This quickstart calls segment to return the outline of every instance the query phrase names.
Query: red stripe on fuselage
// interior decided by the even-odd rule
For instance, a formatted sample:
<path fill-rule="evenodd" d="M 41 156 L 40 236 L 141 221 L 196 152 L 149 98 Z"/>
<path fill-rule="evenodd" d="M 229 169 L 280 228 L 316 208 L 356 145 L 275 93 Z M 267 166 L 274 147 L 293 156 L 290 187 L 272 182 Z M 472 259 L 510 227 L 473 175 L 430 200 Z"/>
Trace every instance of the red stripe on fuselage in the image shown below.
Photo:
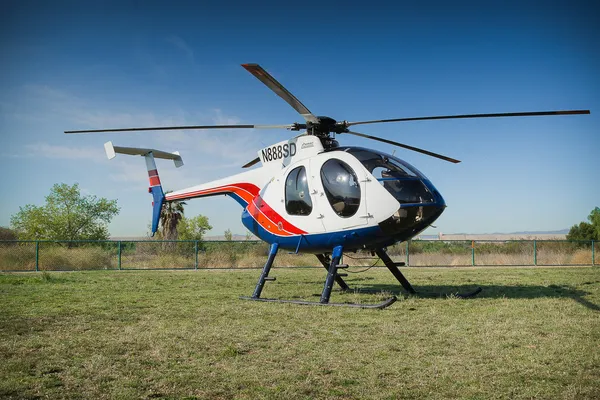
<path fill-rule="evenodd" d="M 259 195 L 259 189 L 256 185 L 249 183 L 234 183 L 236 184 L 225 185 L 217 187 L 172 195 L 167 194 L 165 199 L 169 200 L 185 199 L 209 195 L 220 194 L 234 193 L 239 196 L 248 203 L 247 209 L 250 214 L 264 229 L 273 234 L 281 236 L 288 236 L 308 233 L 290 223 L 270 207 Z"/>
<path fill-rule="evenodd" d="M 247 183 L 237 183 L 235 184 L 227 185 L 206 189 L 183 193 L 175 195 L 167 195 L 165 199 L 169 200 L 184 199 L 202 196 L 206 195 L 224 193 L 222 194 L 230 193 L 234 193 L 239 196 L 249 204 L 255 196 L 259 194 L 259 189 L 255 185 Z"/>
<path fill-rule="evenodd" d="M 259 211 L 276 224 L 278 225 L 280 224 L 284 231 L 286 231 L 292 234 L 305 234 L 308 233 L 298 228 L 286 220 L 279 214 L 270 207 L 260 196 L 256 196 L 251 203 L 252 207 L 253 208 Z M 248 209 L 250 213 L 251 207 L 249 204 Z M 270 232 L 276 234 L 276 232 Z"/>
<path fill-rule="evenodd" d="M 293 234 L 284 230 L 283 228 L 283 224 L 279 224 L 272 220 L 268 218 L 258 209 L 256 207 L 254 203 L 250 203 L 246 209 L 252 218 L 264 229 L 269 233 L 281 236 L 292 236 Z"/>

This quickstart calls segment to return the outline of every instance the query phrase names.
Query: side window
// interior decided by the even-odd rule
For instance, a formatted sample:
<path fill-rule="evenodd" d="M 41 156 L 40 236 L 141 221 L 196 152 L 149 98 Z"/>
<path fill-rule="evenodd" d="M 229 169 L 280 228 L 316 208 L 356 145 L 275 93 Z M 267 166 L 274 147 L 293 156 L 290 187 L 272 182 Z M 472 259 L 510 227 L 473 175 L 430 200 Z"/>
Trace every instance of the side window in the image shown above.
<path fill-rule="evenodd" d="M 294 169 L 290 172 L 286 180 L 285 191 L 285 197 L 286 211 L 291 215 L 309 215 L 312 210 L 312 202 L 309 193 L 308 183 L 305 168 L 302 166 Z"/>
<path fill-rule="evenodd" d="M 356 174 L 349 165 L 342 161 L 337 159 L 330 159 L 324 163 L 321 169 L 321 177 L 326 196 L 334 211 L 341 217 L 349 217 L 355 214 L 359 208 L 361 193 Z"/>

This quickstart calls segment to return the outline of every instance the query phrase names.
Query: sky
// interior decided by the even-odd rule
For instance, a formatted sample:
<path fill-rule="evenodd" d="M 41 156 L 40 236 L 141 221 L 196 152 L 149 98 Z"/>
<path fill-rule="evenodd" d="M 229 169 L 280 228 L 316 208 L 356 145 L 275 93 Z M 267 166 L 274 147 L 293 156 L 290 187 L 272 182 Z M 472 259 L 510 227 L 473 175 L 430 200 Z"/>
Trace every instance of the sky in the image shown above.
<path fill-rule="evenodd" d="M 148 147 L 180 152 L 186 165 L 176 170 L 169 160 L 156 160 L 164 190 L 176 190 L 234 174 L 262 148 L 292 136 L 287 130 L 188 131 L 64 135 L 65 130 L 200 124 L 287 124 L 303 121 L 301 116 L 239 65 L 258 62 L 316 114 L 349 121 L 435 115 L 577 109 L 590 109 L 592 115 L 409 122 L 367 125 L 356 131 L 416 146 L 462 160 L 458 165 L 358 137 L 338 135 L 341 144 L 367 147 L 394 154 L 422 170 L 443 195 L 449 208 L 426 233 L 483 233 L 560 230 L 584 220 L 600 199 L 600 7 L 592 1 L 496 2 L 343 2 L 131 1 L 9 1 L 4 2 L 0 22 L 0 167 L 4 171 L 0 196 L 0 226 L 10 226 L 10 217 L 26 204 L 42 205 L 54 183 L 79 184 L 83 194 L 118 200 L 121 210 L 108 227 L 113 237 L 146 236 L 151 216 L 151 197 L 147 191 L 147 175 L 143 158 L 120 155 L 109 161 L 102 145 L 109 140 L 118 146 Z M 239 204 L 228 197 L 188 200 L 186 216 L 207 215 L 213 228 L 207 235 L 222 235 L 226 229 L 245 235 Z"/>

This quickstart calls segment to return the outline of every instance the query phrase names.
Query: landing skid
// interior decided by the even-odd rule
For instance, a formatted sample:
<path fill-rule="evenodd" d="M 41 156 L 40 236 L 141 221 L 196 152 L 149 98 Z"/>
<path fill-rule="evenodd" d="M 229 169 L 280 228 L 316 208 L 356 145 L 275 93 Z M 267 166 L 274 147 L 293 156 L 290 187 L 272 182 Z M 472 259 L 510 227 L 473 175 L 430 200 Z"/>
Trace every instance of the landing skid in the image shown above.
<path fill-rule="evenodd" d="M 247 300 L 266 302 L 281 303 L 285 303 L 303 305 L 323 306 L 346 307 L 368 309 L 383 309 L 391 305 L 397 301 L 397 297 L 393 296 L 387 299 L 380 303 L 372 304 L 344 303 L 326 303 L 306 301 L 296 300 L 275 299 L 267 298 L 259 298 L 247 297 L 241 296 L 240 299 Z"/>
<path fill-rule="evenodd" d="M 316 255 L 319 260 L 328 271 L 321 297 L 319 302 L 296 300 L 275 299 L 263 298 L 260 297 L 264 284 L 268 281 L 275 281 L 276 277 L 268 277 L 269 273 L 278 250 L 278 243 L 271 244 L 268 258 L 260 276 L 253 294 L 251 297 L 243 296 L 239 299 L 246 300 L 277 303 L 285 303 L 303 305 L 310 305 L 361 308 L 364 309 L 382 309 L 388 307 L 396 301 L 397 297 L 393 296 L 380 303 L 372 304 L 348 303 L 330 303 L 329 301 L 334 281 L 341 287 L 342 291 L 348 291 L 349 287 L 341 276 L 346 276 L 346 274 L 339 274 L 338 269 L 347 268 L 347 265 L 339 265 L 342 254 L 342 246 L 337 246 L 334 248 L 330 259 L 322 254 Z"/>
<path fill-rule="evenodd" d="M 277 243 L 273 243 L 270 249 L 268 258 L 260 276 L 253 294 L 251 297 L 243 296 L 239 298 L 243 300 L 259 301 L 263 302 L 326 306 L 359 308 L 366 309 L 382 309 L 388 307 L 397 301 L 397 297 L 393 296 L 380 303 L 372 304 L 348 303 L 329 303 L 333 285 L 336 281 L 343 291 L 351 290 L 342 277 L 348 274 L 338 274 L 338 269 L 348 268 L 344 265 L 339 264 L 341 259 L 343 250 L 341 245 L 334 248 L 330 258 L 322 254 L 316 256 L 328 272 L 319 302 L 308 301 L 265 298 L 260 297 L 264 286 L 267 281 L 275 281 L 276 277 L 269 277 L 269 273 L 278 250 L 279 246 Z M 419 295 L 397 267 L 405 264 L 393 262 L 384 249 L 377 249 L 375 252 L 406 291 L 410 294 Z M 482 289 L 478 288 L 471 292 L 462 294 L 453 295 L 458 298 L 466 298 L 473 297 L 480 293 Z M 358 289 L 356 293 L 368 293 L 368 290 L 362 290 Z M 420 294 L 423 296 L 428 296 L 427 294 Z M 434 294 L 430 294 L 429 296 L 437 296 Z"/>

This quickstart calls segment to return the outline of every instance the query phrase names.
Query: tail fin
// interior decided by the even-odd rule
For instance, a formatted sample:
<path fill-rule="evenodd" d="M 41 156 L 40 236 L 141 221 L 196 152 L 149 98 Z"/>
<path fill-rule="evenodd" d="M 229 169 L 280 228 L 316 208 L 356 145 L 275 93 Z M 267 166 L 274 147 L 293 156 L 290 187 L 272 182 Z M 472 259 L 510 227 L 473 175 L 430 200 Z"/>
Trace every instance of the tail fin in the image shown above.
<path fill-rule="evenodd" d="M 153 197 L 152 230 L 152 237 L 157 232 L 162 206 L 165 200 L 165 196 L 162 187 L 154 159 L 156 158 L 169 159 L 173 160 L 176 167 L 181 167 L 183 163 L 182 159 L 178 152 L 170 153 L 154 149 L 136 148 L 114 146 L 110 141 L 105 144 L 105 150 L 109 159 L 114 158 L 117 153 L 132 155 L 144 155 L 148 173 L 150 186 L 149 191 Z"/>
<path fill-rule="evenodd" d="M 152 227 L 152 232 L 151 236 L 154 236 L 158 228 L 159 221 L 162 208 L 165 198 L 155 162 L 153 152 L 150 152 L 144 155 L 148 172 L 150 185 L 148 191 L 152 194 L 153 198 Z"/>

